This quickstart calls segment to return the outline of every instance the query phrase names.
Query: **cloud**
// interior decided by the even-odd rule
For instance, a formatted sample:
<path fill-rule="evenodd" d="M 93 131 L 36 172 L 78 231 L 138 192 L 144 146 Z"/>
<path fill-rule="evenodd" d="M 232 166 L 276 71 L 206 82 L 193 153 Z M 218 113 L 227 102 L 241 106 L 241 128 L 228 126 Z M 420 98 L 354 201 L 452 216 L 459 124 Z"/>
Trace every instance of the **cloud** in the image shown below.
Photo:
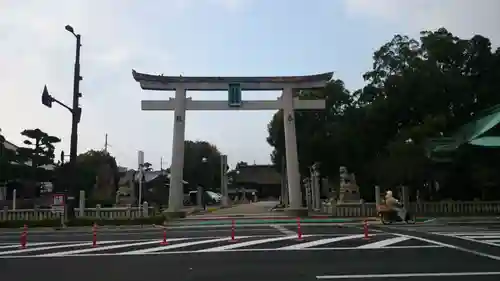
<path fill-rule="evenodd" d="M 194 0 L 174 0 L 152 1 L 147 6 L 145 1 L 121 0 L 43 0 L 0 0 L 0 112 L 1 128 L 9 141 L 20 144 L 23 139 L 18 133 L 26 128 L 39 128 L 64 140 L 59 148 L 69 152 L 71 116 L 66 110 L 58 106 L 49 109 L 41 105 L 40 96 L 42 88 L 46 83 L 52 95 L 69 105 L 71 101 L 75 38 L 63 28 L 70 23 L 77 33 L 82 34 L 82 75 L 84 79 L 81 84 L 83 114 L 79 132 L 79 151 L 104 147 L 104 133 L 109 133 L 111 143 L 115 143 L 111 150 L 123 164 L 135 163 L 136 151 L 157 145 L 162 147 L 161 155 L 169 155 L 171 145 L 163 140 L 171 138 L 169 130 L 157 130 L 158 115 L 140 113 L 140 107 L 141 91 L 130 75 L 132 68 L 149 72 L 161 72 L 178 68 L 170 48 L 175 42 L 166 35 L 165 28 L 175 28 L 176 21 L 199 2 Z M 241 6 L 238 1 L 224 0 L 211 3 L 223 9 L 234 9 Z M 155 137 L 150 139 L 140 138 L 141 134 Z"/>
<path fill-rule="evenodd" d="M 445 27 L 458 36 L 470 37 L 474 34 L 481 34 L 491 39 L 496 45 L 500 44 L 500 19 L 499 15 L 500 7 L 500 1 L 496 0 L 415 0 L 411 1 L 385 0 L 371 1 L 373 0 L 345 0 L 345 8 L 349 16 L 361 18 L 369 18 L 399 27 L 398 29 L 413 33 L 416 33 L 422 30 L 435 29 L 439 27 Z"/>

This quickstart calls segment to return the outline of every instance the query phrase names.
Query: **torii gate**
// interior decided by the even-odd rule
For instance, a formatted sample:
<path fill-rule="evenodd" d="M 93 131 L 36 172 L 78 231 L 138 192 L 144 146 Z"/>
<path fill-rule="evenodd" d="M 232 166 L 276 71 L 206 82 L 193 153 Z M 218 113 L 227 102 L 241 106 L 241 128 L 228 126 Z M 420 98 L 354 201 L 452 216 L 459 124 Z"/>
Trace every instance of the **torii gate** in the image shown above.
<path fill-rule="evenodd" d="M 296 215 L 301 215 L 307 212 L 307 208 L 302 208 L 302 201 L 294 115 L 294 109 L 302 110 L 307 109 L 325 109 L 325 100 L 301 100 L 293 97 L 294 91 L 321 88 L 325 87 L 326 83 L 332 79 L 333 72 L 304 76 L 249 77 L 193 77 L 153 75 L 138 73 L 133 69 L 132 73 L 135 80 L 140 83 L 141 89 L 150 90 L 175 91 L 175 97 L 168 100 L 141 100 L 141 109 L 145 111 L 160 111 L 173 110 L 175 117 L 173 133 L 172 159 L 171 166 L 171 181 L 169 195 L 169 212 L 182 217 L 183 197 L 183 186 L 182 181 L 183 177 L 185 128 L 185 110 L 283 110 L 286 156 L 286 168 L 290 203 L 287 212 Z M 196 101 L 186 97 L 186 90 L 203 91 L 228 91 L 228 100 Z M 241 101 L 241 91 L 277 91 L 282 91 L 282 96 L 276 100 Z M 227 188 L 223 193 L 223 197 L 227 197 Z"/>

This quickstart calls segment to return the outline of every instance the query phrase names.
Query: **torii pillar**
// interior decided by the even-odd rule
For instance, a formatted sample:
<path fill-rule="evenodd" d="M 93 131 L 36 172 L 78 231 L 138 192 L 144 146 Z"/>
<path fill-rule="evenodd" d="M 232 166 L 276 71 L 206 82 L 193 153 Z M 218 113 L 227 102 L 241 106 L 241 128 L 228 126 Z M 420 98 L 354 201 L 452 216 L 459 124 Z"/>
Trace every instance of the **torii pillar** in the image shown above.
<path fill-rule="evenodd" d="M 283 110 L 286 156 L 286 169 L 290 203 L 287 213 L 295 215 L 307 215 L 307 209 L 302 207 L 302 199 L 294 114 L 294 110 L 313 109 L 325 109 L 325 100 L 300 100 L 294 97 L 294 91 L 322 88 L 331 80 L 333 73 L 327 73 L 305 76 L 251 77 L 199 77 L 163 76 L 144 74 L 133 71 L 133 78 L 140 83 L 142 89 L 149 90 L 175 91 L 175 97 L 168 100 L 141 100 L 142 110 L 151 111 L 158 111 L 173 110 L 175 117 L 173 133 L 172 159 L 169 198 L 169 212 L 183 217 L 182 209 L 183 205 L 183 186 L 182 182 L 184 161 L 185 115 L 186 110 Z M 203 91 L 228 91 L 229 95 L 228 100 L 195 101 L 186 97 L 186 90 Z M 242 90 L 259 91 L 270 91 L 277 90 L 282 91 L 282 96 L 276 100 L 248 101 L 241 101 L 241 94 Z"/>

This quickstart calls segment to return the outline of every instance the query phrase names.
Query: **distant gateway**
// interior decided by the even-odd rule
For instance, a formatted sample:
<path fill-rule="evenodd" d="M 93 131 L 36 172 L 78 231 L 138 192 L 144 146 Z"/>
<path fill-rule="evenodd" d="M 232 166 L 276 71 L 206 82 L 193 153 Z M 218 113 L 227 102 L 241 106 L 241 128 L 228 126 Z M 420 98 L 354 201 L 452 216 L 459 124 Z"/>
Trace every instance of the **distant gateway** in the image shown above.
<path fill-rule="evenodd" d="M 180 212 L 183 206 L 183 187 L 182 180 L 183 176 L 185 129 L 185 110 L 277 110 L 282 109 L 284 113 L 284 123 L 287 175 L 289 195 L 289 212 L 299 215 L 308 211 L 301 206 L 302 201 L 295 129 L 294 110 L 325 109 L 325 100 L 301 100 L 293 97 L 294 91 L 298 90 L 323 88 L 332 78 L 334 72 L 303 76 L 248 77 L 191 77 L 154 75 L 139 73 L 133 69 L 132 73 L 135 80 L 140 83 L 141 88 L 145 90 L 175 91 L 175 97 L 168 100 L 141 100 L 141 109 L 148 111 L 152 110 L 157 111 L 173 110 L 175 117 L 174 121 L 171 172 L 171 182 L 169 198 L 169 211 L 175 213 Z M 186 90 L 207 91 L 228 91 L 228 100 L 212 101 L 195 101 L 186 97 Z M 278 90 L 282 91 L 281 97 L 276 100 L 248 101 L 241 101 L 241 94 L 242 90 L 253 91 L 269 91 Z M 222 195 L 227 198 L 227 188 L 223 188 Z"/>

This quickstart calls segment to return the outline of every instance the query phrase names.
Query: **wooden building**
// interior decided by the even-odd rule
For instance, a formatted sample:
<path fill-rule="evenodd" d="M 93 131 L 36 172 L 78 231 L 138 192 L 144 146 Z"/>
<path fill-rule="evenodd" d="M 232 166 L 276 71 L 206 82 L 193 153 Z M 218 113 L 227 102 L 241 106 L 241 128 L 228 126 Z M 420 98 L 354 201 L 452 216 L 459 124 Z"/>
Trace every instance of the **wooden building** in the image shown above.
<path fill-rule="evenodd" d="M 277 171 L 273 165 L 240 165 L 234 170 L 228 172 L 228 177 L 231 179 L 228 191 L 230 196 L 239 193 L 241 193 L 244 189 L 247 194 L 254 192 L 260 198 L 268 198 L 270 197 L 279 198 L 281 191 L 281 176 Z"/>

